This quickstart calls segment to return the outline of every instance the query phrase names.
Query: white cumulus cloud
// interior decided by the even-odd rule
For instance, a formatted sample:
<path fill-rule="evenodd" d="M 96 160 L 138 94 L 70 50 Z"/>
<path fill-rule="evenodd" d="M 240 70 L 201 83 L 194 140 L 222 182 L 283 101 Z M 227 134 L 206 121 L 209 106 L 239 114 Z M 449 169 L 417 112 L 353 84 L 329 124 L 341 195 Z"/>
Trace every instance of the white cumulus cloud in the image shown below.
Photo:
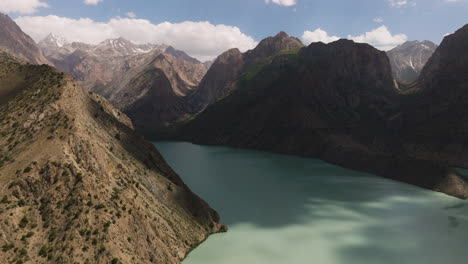
<path fill-rule="evenodd" d="M 128 12 L 127 11 L 126 16 L 132 18 L 136 18 L 137 16 L 135 12 Z"/>
<path fill-rule="evenodd" d="M 367 43 L 379 49 L 384 50 L 388 50 L 407 41 L 408 37 L 404 34 L 392 34 L 385 25 L 356 36 L 348 35 L 347 38 L 360 43 Z M 302 38 L 307 43 L 316 42 L 320 41 L 326 43 L 338 40 L 340 38 L 337 36 L 331 36 L 325 31 L 319 28 L 314 31 L 305 31 Z"/>
<path fill-rule="evenodd" d="M 398 34 L 392 35 L 386 26 L 382 26 L 373 30 L 357 36 L 348 35 L 348 38 L 353 40 L 356 42 L 364 43 L 368 43 L 378 48 L 383 50 L 387 50 L 392 48 L 407 41 L 408 37 L 404 34 Z"/>
<path fill-rule="evenodd" d="M 47 3 L 40 0 L 0 0 L 0 12 L 10 13 L 31 14 L 37 12 L 39 8 L 49 7 Z"/>
<path fill-rule="evenodd" d="M 388 2 L 391 7 L 398 8 L 409 6 L 415 6 L 416 4 L 415 2 L 406 0 L 388 0 Z"/>
<path fill-rule="evenodd" d="M 379 17 L 376 18 L 374 18 L 373 21 L 377 23 L 381 23 L 385 21 L 381 18 Z"/>
<path fill-rule="evenodd" d="M 50 33 L 54 33 L 62 36 L 70 41 L 80 42 L 92 44 L 96 44 L 106 39 L 123 37 L 133 42 L 141 44 L 149 43 L 164 44 L 170 45 L 178 49 L 183 50 L 192 56 L 202 60 L 212 59 L 230 48 L 238 48 L 242 51 L 254 48 L 257 43 L 253 38 L 241 32 L 239 28 L 226 25 L 214 25 L 208 22 L 193 22 L 189 21 L 178 23 L 165 22 L 158 24 L 153 24 L 148 20 L 116 17 L 106 22 L 98 22 L 88 18 L 74 19 L 50 15 L 48 16 L 26 16 L 15 19 L 19 26 L 36 41 L 40 41 Z"/>
<path fill-rule="evenodd" d="M 104 0 L 84 0 L 84 3 L 87 5 L 96 5 Z"/>
<path fill-rule="evenodd" d="M 320 42 L 327 43 L 335 41 L 339 39 L 339 37 L 335 36 L 329 36 L 327 32 L 319 28 L 314 31 L 306 31 L 304 32 L 302 37 L 305 42 L 309 43 L 316 42 Z"/>
<path fill-rule="evenodd" d="M 269 4 L 271 2 L 278 5 L 287 6 L 292 6 L 296 5 L 296 0 L 265 0 L 265 3 Z"/>

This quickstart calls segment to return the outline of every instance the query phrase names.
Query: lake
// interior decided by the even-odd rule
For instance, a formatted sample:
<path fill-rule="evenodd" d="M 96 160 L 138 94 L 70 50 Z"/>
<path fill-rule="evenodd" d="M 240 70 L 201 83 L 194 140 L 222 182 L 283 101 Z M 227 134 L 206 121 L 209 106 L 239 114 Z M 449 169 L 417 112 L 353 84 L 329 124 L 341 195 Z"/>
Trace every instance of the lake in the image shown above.
<path fill-rule="evenodd" d="M 156 142 L 155 144 L 168 162 L 191 189 L 209 203 L 221 216 L 221 222 L 230 227 L 227 233 L 213 235 L 189 255 L 183 264 L 302 264 L 306 263 L 331 264 L 468 264 L 468 202 L 442 194 L 368 174 L 346 169 L 317 160 L 223 147 L 200 146 L 182 142 Z"/>

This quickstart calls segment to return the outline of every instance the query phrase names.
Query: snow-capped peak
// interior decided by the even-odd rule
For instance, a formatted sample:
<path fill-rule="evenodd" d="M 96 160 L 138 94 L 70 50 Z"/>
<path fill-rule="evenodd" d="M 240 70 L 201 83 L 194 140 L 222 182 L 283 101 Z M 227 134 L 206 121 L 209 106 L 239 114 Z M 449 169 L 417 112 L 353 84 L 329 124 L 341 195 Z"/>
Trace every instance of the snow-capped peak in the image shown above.
<path fill-rule="evenodd" d="M 61 48 L 67 44 L 69 43 L 64 37 L 57 35 L 53 33 L 51 33 L 39 43 L 43 45 L 41 46 L 56 47 Z"/>
<path fill-rule="evenodd" d="M 115 53 L 121 55 L 136 55 L 141 54 L 148 53 L 154 50 L 159 47 L 157 45 L 149 44 L 145 44 L 139 45 L 132 42 L 124 38 L 121 37 L 116 39 L 108 39 L 98 44 L 96 48 L 98 50 L 106 50 L 107 52 L 111 51 Z"/>
<path fill-rule="evenodd" d="M 427 45 L 423 44 L 420 45 L 425 49 L 430 49 Z"/>

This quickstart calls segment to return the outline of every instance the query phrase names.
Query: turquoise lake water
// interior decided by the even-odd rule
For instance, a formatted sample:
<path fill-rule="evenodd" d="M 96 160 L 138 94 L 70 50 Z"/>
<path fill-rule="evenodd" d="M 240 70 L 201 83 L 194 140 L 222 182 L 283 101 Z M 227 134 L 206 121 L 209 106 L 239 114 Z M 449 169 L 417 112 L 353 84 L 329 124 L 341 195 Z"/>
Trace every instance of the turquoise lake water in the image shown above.
<path fill-rule="evenodd" d="M 222 222 L 229 227 L 229 232 L 212 236 L 189 255 L 183 264 L 401 264 L 468 264 L 468 202 L 438 193 L 371 175 L 342 168 L 317 160 L 223 147 L 200 146 L 181 142 L 157 142 L 155 144 L 168 162 L 192 190 L 208 202 L 221 216 Z"/>

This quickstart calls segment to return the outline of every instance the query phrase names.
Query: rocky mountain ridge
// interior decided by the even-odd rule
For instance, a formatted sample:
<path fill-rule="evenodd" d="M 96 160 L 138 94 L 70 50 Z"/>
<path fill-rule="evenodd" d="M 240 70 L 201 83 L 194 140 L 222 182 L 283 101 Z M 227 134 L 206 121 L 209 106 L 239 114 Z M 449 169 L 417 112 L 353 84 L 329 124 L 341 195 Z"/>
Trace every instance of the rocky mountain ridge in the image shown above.
<path fill-rule="evenodd" d="M 0 50 L 7 52 L 12 55 L 21 60 L 29 62 L 33 64 L 47 64 L 51 65 L 51 62 L 47 60 L 32 38 L 23 32 L 9 16 L 0 13 Z"/>
<path fill-rule="evenodd" d="M 54 54 L 67 54 L 72 53 L 78 49 L 92 53 L 93 55 L 110 56 L 129 56 L 149 53 L 155 50 L 164 50 L 169 47 L 165 45 L 147 44 L 135 44 L 124 38 L 108 39 L 101 42 L 96 45 L 87 44 L 78 42 L 70 42 L 61 36 L 51 33 L 37 44 L 43 51 L 46 56 L 54 56 Z"/>
<path fill-rule="evenodd" d="M 123 38 L 105 40 L 97 45 L 92 45 L 80 43 L 69 43 L 65 42 L 59 37 L 50 35 L 39 43 L 50 60 L 61 70 L 70 74 L 78 80 L 79 80 L 85 89 L 98 93 L 108 98 L 119 92 L 123 87 L 122 83 L 128 83 L 135 73 L 138 69 L 142 69 L 148 66 L 152 61 L 157 59 L 162 53 L 172 56 L 173 60 L 181 60 L 176 64 L 185 66 L 175 69 L 171 69 L 172 72 L 177 71 L 177 73 L 167 76 L 175 86 L 174 91 L 179 95 L 183 95 L 197 85 L 207 69 L 205 65 L 181 51 L 176 50 L 172 47 L 164 45 L 157 45 L 151 44 L 137 45 Z M 177 85 L 173 75 L 180 75 L 181 80 Z"/>
<path fill-rule="evenodd" d="M 241 73 L 250 67 L 249 70 L 254 71 L 262 65 L 267 63 L 277 54 L 283 52 L 292 52 L 296 51 L 304 46 L 299 39 L 290 36 L 284 32 L 280 32 L 276 36 L 267 38 L 263 40 L 252 50 L 242 53 L 237 49 L 231 49 L 222 54 L 214 61 L 209 70 L 201 81 L 199 87 L 188 100 L 193 110 L 196 112 L 200 111 L 209 105 L 226 96 L 236 89 L 236 85 L 235 81 L 239 78 Z"/>
<path fill-rule="evenodd" d="M 0 53 L 0 188 L 2 195 L 0 203 L 0 243 L 3 249 L 0 253 L 0 259 L 12 263 L 179 263 L 191 249 L 204 240 L 208 235 L 225 229 L 219 223 L 219 217 L 209 206 L 189 190 L 182 181 L 165 162 L 154 146 L 133 130 L 131 120 L 100 96 L 86 92 L 69 76 L 45 65 L 41 66 L 22 63 L 4 53 Z"/>

